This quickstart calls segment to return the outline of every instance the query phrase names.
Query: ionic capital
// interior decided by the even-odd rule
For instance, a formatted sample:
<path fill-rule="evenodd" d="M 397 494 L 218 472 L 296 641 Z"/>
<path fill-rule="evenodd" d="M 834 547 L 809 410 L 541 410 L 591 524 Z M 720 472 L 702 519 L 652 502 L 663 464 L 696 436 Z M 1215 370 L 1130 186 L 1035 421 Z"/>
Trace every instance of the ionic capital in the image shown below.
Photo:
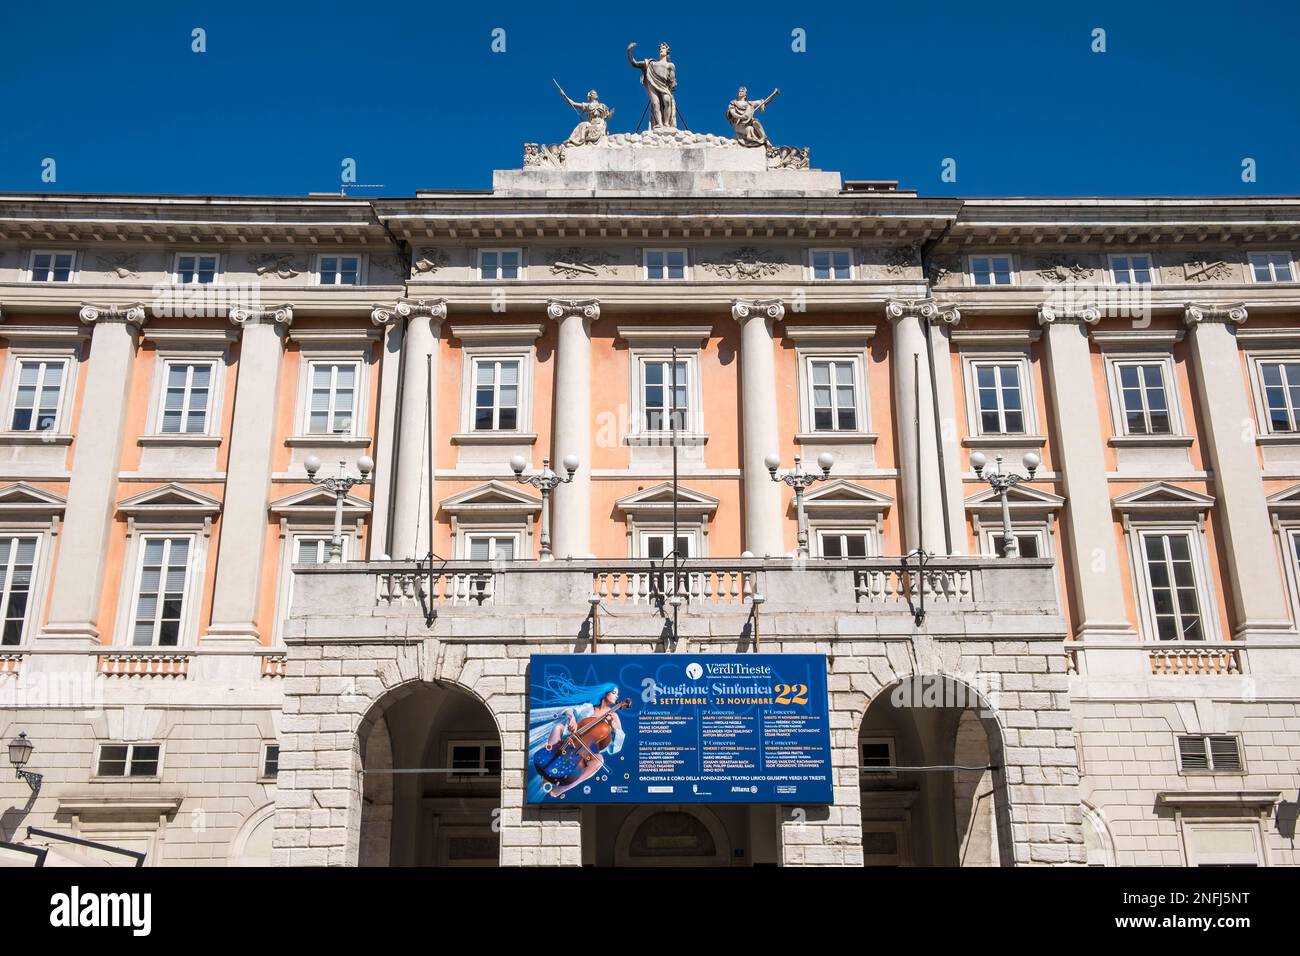
<path fill-rule="evenodd" d="M 1189 303 L 1185 304 L 1184 319 L 1185 324 L 1192 327 L 1206 323 L 1221 323 L 1236 326 L 1246 322 L 1248 315 L 1246 306 L 1244 302 L 1223 304 L 1201 304 Z"/>
<path fill-rule="evenodd" d="M 79 312 L 79 318 L 84 323 L 91 324 L 99 322 L 111 322 L 122 323 L 142 327 L 147 320 L 147 309 L 145 305 L 139 302 L 126 305 L 97 305 L 83 302 Z"/>
<path fill-rule="evenodd" d="M 431 300 L 399 298 L 394 305 L 376 304 L 371 312 L 371 319 L 374 324 L 380 326 L 390 325 L 399 319 L 408 319 L 414 317 L 428 318 L 434 322 L 442 322 L 447 316 L 447 304 L 445 298 L 429 299 Z"/>
<path fill-rule="evenodd" d="M 784 317 L 785 311 L 784 301 L 778 297 L 768 299 L 733 299 L 731 307 L 732 318 L 741 323 L 750 318 L 759 317 L 770 320 L 779 321 Z"/>
<path fill-rule="evenodd" d="M 229 314 L 229 321 L 242 329 L 255 325 L 270 324 L 276 326 L 282 326 L 286 329 L 292 325 L 293 317 L 293 308 L 291 304 L 286 303 L 281 305 L 264 309 L 239 306 L 232 307 Z"/>
<path fill-rule="evenodd" d="M 1060 308 L 1048 305 L 1040 305 L 1038 315 L 1038 323 L 1043 326 L 1077 324 L 1082 327 L 1095 325 L 1101 320 L 1101 310 L 1095 306 L 1087 306 L 1074 309 Z"/>
<path fill-rule="evenodd" d="M 569 299 L 553 299 L 547 301 L 547 316 L 551 319 L 559 321 L 569 317 L 580 316 L 585 320 L 594 320 L 600 317 L 600 305 L 599 300 L 594 298 L 573 300 Z"/>
<path fill-rule="evenodd" d="M 954 326 L 960 322 L 960 311 L 954 306 L 941 306 L 931 298 L 924 299 L 890 299 L 885 301 L 885 315 L 892 320 L 899 320 L 905 318 L 920 318 L 932 322 L 937 321 L 949 326 Z"/>

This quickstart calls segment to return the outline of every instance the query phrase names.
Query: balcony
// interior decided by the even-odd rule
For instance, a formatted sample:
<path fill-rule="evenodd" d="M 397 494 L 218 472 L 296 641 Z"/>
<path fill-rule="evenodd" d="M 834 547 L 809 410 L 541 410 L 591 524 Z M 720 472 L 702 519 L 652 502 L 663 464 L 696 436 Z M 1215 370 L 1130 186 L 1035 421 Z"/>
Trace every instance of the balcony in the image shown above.
<path fill-rule="evenodd" d="M 815 641 L 919 634 L 975 640 L 1065 638 L 1065 628 L 1052 561 L 1044 559 L 998 559 L 987 557 L 931 558 L 922 569 L 897 557 L 854 561 L 770 559 L 699 559 L 687 561 L 677 570 L 654 561 L 605 559 L 503 562 L 445 561 L 430 566 L 413 562 L 368 562 L 295 566 L 294 602 L 286 635 L 290 643 L 322 639 L 364 642 L 435 637 L 597 639 L 609 641 L 675 634 L 678 638 L 732 640 L 803 637 Z"/>

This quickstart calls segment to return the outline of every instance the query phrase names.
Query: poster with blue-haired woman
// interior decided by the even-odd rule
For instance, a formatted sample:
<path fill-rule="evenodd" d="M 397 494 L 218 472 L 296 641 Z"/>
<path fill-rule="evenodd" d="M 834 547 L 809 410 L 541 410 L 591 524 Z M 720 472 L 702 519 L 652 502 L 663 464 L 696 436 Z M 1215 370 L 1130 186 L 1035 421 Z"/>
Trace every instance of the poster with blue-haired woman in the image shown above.
<path fill-rule="evenodd" d="M 567 792 L 596 776 L 598 780 L 606 775 L 606 759 L 622 750 L 625 737 L 618 711 L 631 705 L 629 700 L 619 700 L 619 688 L 615 683 L 576 684 L 566 673 L 551 674 L 534 690 L 529 719 L 529 802 L 563 799 Z"/>

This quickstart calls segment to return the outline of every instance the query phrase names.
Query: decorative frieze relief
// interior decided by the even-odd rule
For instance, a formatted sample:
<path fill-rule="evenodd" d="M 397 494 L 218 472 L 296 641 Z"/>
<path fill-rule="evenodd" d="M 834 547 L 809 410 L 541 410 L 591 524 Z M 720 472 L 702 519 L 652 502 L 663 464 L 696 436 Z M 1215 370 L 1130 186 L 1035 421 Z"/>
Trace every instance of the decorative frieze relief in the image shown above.
<path fill-rule="evenodd" d="M 1182 264 L 1171 267 L 1165 267 L 1167 272 L 1173 272 L 1177 280 L 1193 283 L 1202 283 L 1231 280 L 1235 267 L 1225 258 L 1208 258 L 1206 259 L 1187 261 Z"/>
<path fill-rule="evenodd" d="M 1039 257 L 1036 274 L 1046 282 L 1060 283 L 1088 281 L 1095 274 L 1096 268 L 1083 262 L 1076 257 L 1055 255 Z"/>
<path fill-rule="evenodd" d="M 119 279 L 135 279 L 140 277 L 139 254 L 131 253 L 118 254 L 97 256 L 97 263 L 101 269 L 114 275 Z"/>
<path fill-rule="evenodd" d="M 787 258 L 769 251 L 746 246 L 739 249 L 731 258 L 721 261 L 707 261 L 701 263 L 701 268 L 718 276 L 729 279 L 746 280 L 765 278 L 779 272 L 787 262 Z"/>
<path fill-rule="evenodd" d="M 599 249 L 573 247 L 565 247 L 552 252 L 549 258 L 549 270 L 551 274 L 568 279 L 592 279 L 615 274 L 614 264 L 618 258 L 603 250 Z"/>
<path fill-rule="evenodd" d="M 298 261 L 294 253 L 264 253 L 250 254 L 247 258 L 248 263 L 255 271 L 258 276 L 264 277 L 273 275 L 283 280 L 288 280 L 301 274 L 305 270 L 298 267 Z"/>
<path fill-rule="evenodd" d="M 926 278 L 932 286 L 938 286 L 946 284 L 956 284 L 963 272 L 963 267 L 960 257 L 953 255 L 932 256 L 928 264 Z"/>
<path fill-rule="evenodd" d="M 425 247 L 419 249 L 413 263 L 414 272 L 424 275 L 433 275 L 450 264 L 450 257 L 444 250 L 432 247 Z"/>
<path fill-rule="evenodd" d="M 377 255 L 373 254 L 369 257 L 369 265 L 372 272 L 377 270 L 389 273 L 400 279 L 405 279 L 408 275 L 408 264 L 403 257 L 394 253 Z"/>

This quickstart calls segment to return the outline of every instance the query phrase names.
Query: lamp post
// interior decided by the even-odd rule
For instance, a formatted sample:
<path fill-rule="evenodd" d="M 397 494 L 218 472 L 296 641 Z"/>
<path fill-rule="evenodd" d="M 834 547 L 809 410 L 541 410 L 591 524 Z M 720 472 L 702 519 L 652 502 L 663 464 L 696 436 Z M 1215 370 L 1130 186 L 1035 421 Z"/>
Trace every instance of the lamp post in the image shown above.
<path fill-rule="evenodd" d="M 816 482 L 828 480 L 835 456 L 828 452 L 821 453 L 816 460 L 822 473 L 818 475 L 803 471 L 800 456 L 795 456 L 793 469 L 782 475 L 776 474 L 780 463 L 780 456 L 774 452 L 766 455 L 765 464 L 773 481 L 785 483 L 794 489 L 796 499 L 798 555 L 805 558 L 809 555 L 808 532 L 804 507 L 804 490 Z"/>
<path fill-rule="evenodd" d="M 356 461 L 360 477 L 354 478 L 346 473 L 346 462 L 340 459 L 337 476 L 318 479 L 317 474 L 321 465 L 320 459 L 314 455 L 310 455 L 303 461 L 310 483 L 323 486 L 336 497 L 334 528 L 331 543 L 328 563 L 341 563 L 343 542 L 342 531 L 343 503 L 353 486 L 367 482 L 374 467 L 374 460 L 368 456 L 362 456 Z"/>
<path fill-rule="evenodd" d="M 1040 456 L 1033 452 L 1026 452 L 1021 461 L 1027 472 L 1027 478 L 1018 474 L 1003 471 L 1002 463 L 1004 459 L 1000 455 L 996 457 L 996 470 L 985 474 L 987 458 L 983 453 L 976 451 L 970 455 L 970 462 L 977 476 L 988 483 L 1000 498 L 1003 530 L 1004 557 L 1013 558 L 1020 556 L 1018 542 L 1013 533 L 1008 500 L 1008 491 L 1022 480 L 1032 480 L 1041 462 Z"/>
<path fill-rule="evenodd" d="M 8 743 L 9 758 L 16 771 L 16 778 L 26 781 L 33 792 L 39 791 L 43 778 L 41 774 L 23 770 L 35 748 L 24 732 L 20 732 L 18 736 Z"/>
<path fill-rule="evenodd" d="M 527 465 L 526 459 L 518 455 L 512 457 L 510 464 L 518 482 L 540 489 L 542 496 L 540 560 L 548 561 L 553 559 L 550 540 L 549 501 L 550 494 L 558 485 L 572 481 L 579 466 L 579 459 L 572 454 L 565 457 L 562 463 L 567 473 L 567 477 L 562 477 L 550 469 L 548 457 L 543 459 L 543 467 L 539 473 L 524 476 L 524 470 Z"/>

